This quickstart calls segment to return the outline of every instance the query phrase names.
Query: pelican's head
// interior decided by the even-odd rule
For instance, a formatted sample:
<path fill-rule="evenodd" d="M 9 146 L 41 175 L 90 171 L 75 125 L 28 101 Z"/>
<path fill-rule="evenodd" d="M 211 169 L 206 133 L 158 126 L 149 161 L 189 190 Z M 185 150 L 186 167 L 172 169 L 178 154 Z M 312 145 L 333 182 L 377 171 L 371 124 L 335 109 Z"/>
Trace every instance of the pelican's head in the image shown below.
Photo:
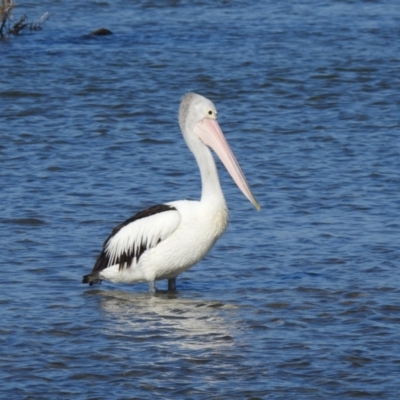
<path fill-rule="evenodd" d="M 216 108 L 212 102 L 203 96 L 193 93 L 188 93 L 182 99 L 179 112 L 179 123 L 186 142 L 191 149 L 192 147 L 191 142 L 200 140 L 202 144 L 212 148 L 219 157 L 235 182 L 242 192 L 258 210 L 261 208 L 254 197 L 239 165 L 223 134 L 217 121 L 217 112 Z"/>

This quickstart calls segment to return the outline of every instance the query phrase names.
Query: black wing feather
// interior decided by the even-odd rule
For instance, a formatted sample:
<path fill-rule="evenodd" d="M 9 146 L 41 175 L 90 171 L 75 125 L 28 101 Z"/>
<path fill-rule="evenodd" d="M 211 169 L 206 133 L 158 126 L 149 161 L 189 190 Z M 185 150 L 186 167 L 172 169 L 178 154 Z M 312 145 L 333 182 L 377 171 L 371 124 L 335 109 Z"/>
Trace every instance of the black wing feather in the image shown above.
<path fill-rule="evenodd" d="M 137 220 L 151 216 L 166 211 L 176 210 L 176 208 L 172 206 L 164 204 L 153 206 L 136 214 L 114 228 L 111 233 L 105 241 L 103 245 L 103 249 L 99 255 L 93 267 L 92 273 L 83 277 L 83 283 L 89 283 L 90 285 L 101 281 L 98 277 L 98 273 L 109 266 L 111 261 L 106 251 L 107 245 L 111 238 L 115 236 L 122 228 Z M 142 242 L 137 251 L 133 249 L 128 253 L 124 253 L 119 256 L 117 260 L 113 260 L 113 264 L 119 264 L 120 271 L 125 265 L 130 265 L 135 257 L 137 261 L 141 258 L 140 257 L 147 249 L 147 243 Z"/>

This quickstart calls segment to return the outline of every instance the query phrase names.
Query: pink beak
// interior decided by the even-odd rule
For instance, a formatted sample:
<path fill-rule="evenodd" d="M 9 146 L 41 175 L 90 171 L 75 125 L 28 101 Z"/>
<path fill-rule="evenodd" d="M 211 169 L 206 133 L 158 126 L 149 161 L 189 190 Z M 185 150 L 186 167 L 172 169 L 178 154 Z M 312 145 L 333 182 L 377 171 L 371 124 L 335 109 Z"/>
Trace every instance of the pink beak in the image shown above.
<path fill-rule="evenodd" d="M 221 160 L 235 182 L 242 192 L 259 211 L 261 208 L 252 193 L 244 175 L 239 165 L 222 132 L 218 123 L 215 119 L 204 118 L 195 125 L 194 132 L 201 140 L 206 145 L 210 147 L 214 150 Z"/>

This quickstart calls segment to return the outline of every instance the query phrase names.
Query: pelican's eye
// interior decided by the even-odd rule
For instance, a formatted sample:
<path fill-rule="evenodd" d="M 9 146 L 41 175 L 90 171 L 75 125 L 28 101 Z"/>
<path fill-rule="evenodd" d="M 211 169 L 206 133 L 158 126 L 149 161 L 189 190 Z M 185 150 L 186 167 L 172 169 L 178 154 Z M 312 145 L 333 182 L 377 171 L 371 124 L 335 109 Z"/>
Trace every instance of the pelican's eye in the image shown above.
<path fill-rule="evenodd" d="M 207 114 L 208 116 L 216 119 L 217 117 L 217 112 L 216 112 L 211 109 L 210 108 L 207 112 Z"/>

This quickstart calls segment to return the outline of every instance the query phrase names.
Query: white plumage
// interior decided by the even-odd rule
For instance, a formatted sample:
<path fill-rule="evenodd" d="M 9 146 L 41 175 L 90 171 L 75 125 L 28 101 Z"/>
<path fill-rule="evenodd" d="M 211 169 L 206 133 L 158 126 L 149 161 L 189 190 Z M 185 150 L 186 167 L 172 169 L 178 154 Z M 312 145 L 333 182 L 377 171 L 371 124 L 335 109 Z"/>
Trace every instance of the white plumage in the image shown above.
<path fill-rule="evenodd" d="M 197 94 L 189 93 L 182 100 L 179 117 L 180 126 L 187 145 L 194 155 L 200 169 L 202 184 L 202 195 L 200 201 L 181 200 L 155 206 L 137 214 L 115 228 L 104 244 L 103 249 L 96 262 L 92 273 L 83 277 L 83 282 L 91 285 L 102 280 L 130 283 L 149 281 L 150 292 L 156 290 L 156 280 L 168 279 L 169 290 L 175 290 L 175 279 L 179 274 L 188 269 L 202 259 L 225 230 L 228 222 L 228 212 L 220 184 L 214 160 L 208 146 L 214 149 L 237 184 L 247 198 L 259 209 L 259 205 L 252 194 L 243 174 L 218 125 L 216 108 L 211 101 Z"/>

